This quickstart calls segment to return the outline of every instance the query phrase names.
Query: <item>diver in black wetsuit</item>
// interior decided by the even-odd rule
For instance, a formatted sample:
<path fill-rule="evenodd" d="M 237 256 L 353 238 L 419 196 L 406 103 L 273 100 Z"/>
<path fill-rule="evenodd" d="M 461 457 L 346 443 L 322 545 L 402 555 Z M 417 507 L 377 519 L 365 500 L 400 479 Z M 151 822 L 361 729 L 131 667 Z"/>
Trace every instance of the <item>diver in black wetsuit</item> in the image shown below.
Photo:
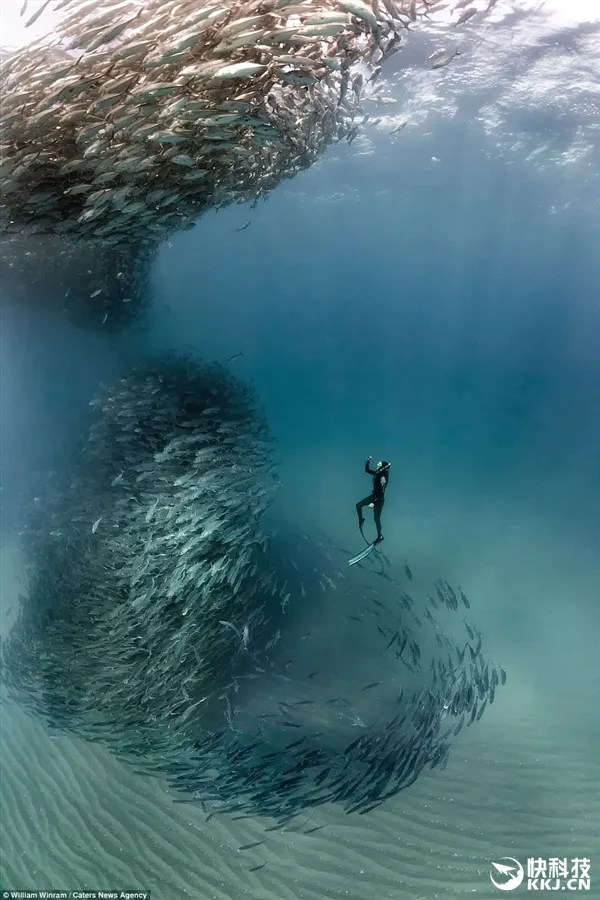
<path fill-rule="evenodd" d="M 373 476 L 373 489 L 371 494 L 356 504 L 356 508 L 358 516 L 361 532 L 365 520 L 362 514 L 362 510 L 366 506 L 372 507 L 374 512 L 374 519 L 377 530 L 377 538 L 375 543 L 378 543 L 384 539 L 381 533 L 381 514 L 385 499 L 385 492 L 389 479 L 389 475 L 390 463 L 386 461 L 379 461 L 375 470 L 370 468 L 370 462 L 373 457 L 368 456 L 366 460 L 365 467 L 365 472 Z"/>

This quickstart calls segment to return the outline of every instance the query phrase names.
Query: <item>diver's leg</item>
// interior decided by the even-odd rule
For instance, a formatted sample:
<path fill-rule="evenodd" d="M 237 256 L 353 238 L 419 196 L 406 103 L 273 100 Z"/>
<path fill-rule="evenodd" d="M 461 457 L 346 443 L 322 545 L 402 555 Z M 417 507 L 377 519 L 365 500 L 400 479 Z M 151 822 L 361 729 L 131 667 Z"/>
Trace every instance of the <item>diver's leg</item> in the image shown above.
<path fill-rule="evenodd" d="M 381 531 L 381 514 L 384 503 L 383 499 L 375 502 L 374 509 L 374 519 L 377 531 L 377 540 L 380 541 L 383 539 Z"/>
<path fill-rule="evenodd" d="M 360 529 L 364 524 L 364 516 L 362 515 L 362 511 L 364 507 L 369 505 L 372 501 L 372 496 L 370 495 L 363 499 L 356 504 L 356 509 L 358 517 Z"/>

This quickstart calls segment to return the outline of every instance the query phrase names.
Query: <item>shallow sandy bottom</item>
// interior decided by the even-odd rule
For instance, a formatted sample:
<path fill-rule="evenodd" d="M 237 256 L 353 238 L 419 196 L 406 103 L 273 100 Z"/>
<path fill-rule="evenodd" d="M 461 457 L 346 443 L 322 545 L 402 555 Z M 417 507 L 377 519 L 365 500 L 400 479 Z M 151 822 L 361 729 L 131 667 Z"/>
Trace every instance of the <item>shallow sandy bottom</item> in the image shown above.
<path fill-rule="evenodd" d="M 2 803 L 1 832 L 3 888 L 151 889 L 156 897 L 174 900 L 179 897 L 278 900 L 297 898 L 368 900 L 451 897 L 467 894 L 484 900 L 498 893 L 489 882 L 490 862 L 508 854 L 524 862 L 529 857 L 591 857 L 593 880 L 600 806 L 599 750 L 600 746 L 600 681 L 592 647 L 599 617 L 585 612 L 598 576 L 574 538 L 569 546 L 562 534 L 558 556 L 551 535 L 524 521 L 504 534 L 501 576 L 490 561 L 497 556 L 498 527 L 489 531 L 497 543 L 485 549 L 480 522 L 470 520 L 458 544 L 469 548 L 458 565 L 472 577 L 462 579 L 477 599 L 473 617 L 483 629 L 488 651 L 507 665 L 510 681 L 479 724 L 458 737 L 446 770 L 425 775 L 411 789 L 366 816 L 346 816 L 330 806 L 298 819 L 290 831 L 262 833 L 273 822 L 215 816 L 210 819 L 195 804 L 173 804 L 175 793 L 158 781 L 136 776 L 102 749 L 68 737 L 51 735 L 44 726 L 13 707 L 2 710 Z M 15 562 L 3 555 L 3 631 L 14 617 Z M 439 536 L 413 523 L 408 558 L 420 557 Z M 532 533 L 529 554 L 523 561 L 522 536 Z M 265 844 L 248 851 L 238 851 L 241 845 L 264 838 Z M 310 836 L 300 832 L 319 824 L 326 827 Z"/>
<path fill-rule="evenodd" d="M 308 897 L 386 898 L 441 897 L 468 893 L 484 898 L 494 891 L 488 881 L 489 861 L 508 854 L 517 858 L 595 855 L 591 837 L 600 812 L 597 764 L 585 733 L 570 727 L 558 746 L 552 725 L 526 717 L 492 716 L 457 746 L 446 772 L 422 777 L 416 786 L 368 817 L 345 816 L 330 808 L 299 819 L 298 827 L 327 826 L 312 836 L 291 832 L 261 834 L 266 822 L 213 817 L 208 823 L 199 807 L 171 803 L 173 794 L 161 784 L 137 777 L 97 748 L 64 737 L 50 739 L 42 727 L 19 714 L 3 715 L 2 766 L 3 887 L 120 888 L 152 889 L 157 897 Z M 254 850 L 238 852 L 238 846 L 265 837 L 266 843 Z M 252 874 L 247 870 L 264 862 L 266 867 Z"/>

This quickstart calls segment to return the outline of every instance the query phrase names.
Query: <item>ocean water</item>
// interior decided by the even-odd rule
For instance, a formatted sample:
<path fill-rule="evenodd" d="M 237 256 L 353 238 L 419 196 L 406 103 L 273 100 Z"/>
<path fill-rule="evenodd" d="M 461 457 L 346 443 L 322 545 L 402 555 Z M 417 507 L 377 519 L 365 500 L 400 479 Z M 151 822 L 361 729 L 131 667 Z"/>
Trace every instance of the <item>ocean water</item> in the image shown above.
<path fill-rule="evenodd" d="M 393 463 L 383 519 L 386 552 L 396 572 L 408 561 L 416 580 L 440 577 L 465 588 L 488 655 L 507 669 L 508 683 L 479 722 L 456 739 L 445 771 L 435 770 L 366 816 L 351 816 L 330 805 L 307 814 L 306 828 L 325 826 L 310 836 L 293 830 L 264 834 L 265 820 L 206 816 L 196 804 L 174 804 L 175 792 L 162 781 L 136 775 L 101 747 L 55 732 L 13 705 L 1 707 L 1 888 L 116 889 L 151 890 L 155 898 L 403 900 L 502 895 L 490 882 L 490 866 L 502 857 L 591 860 L 590 897 L 600 897 L 600 254 L 600 179 L 597 129 L 600 18 L 587 4 L 498 5 L 493 18 L 461 37 L 461 55 L 442 73 L 431 73 L 424 62 L 439 34 L 415 34 L 404 53 L 386 63 L 384 75 L 397 104 L 376 108 L 384 121 L 364 128 L 354 143 L 335 146 L 310 170 L 283 184 L 255 208 L 223 208 L 163 245 L 152 274 L 154 300 L 147 322 L 117 337 L 92 334 L 52 316 L 3 303 L 1 339 L 2 539 L 2 635 L 14 623 L 24 576 L 11 527 L 15 507 L 33 475 L 69 452 L 89 399 L 130 357 L 159 350 L 190 350 L 207 360 L 227 361 L 237 376 L 254 383 L 275 437 L 281 482 L 276 511 L 286 521 L 357 553 L 362 546 L 353 505 L 370 489 L 363 467 L 366 454 Z M 372 671 L 343 638 L 342 599 L 325 609 L 323 596 L 308 596 L 281 639 L 286 653 L 300 654 L 298 636 L 313 627 L 332 658 L 332 690 Z M 393 139 L 389 133 L 401 115 L 409 121 Z M 238 847 L 264 838 L 265 843 L 249 852 Z"/>

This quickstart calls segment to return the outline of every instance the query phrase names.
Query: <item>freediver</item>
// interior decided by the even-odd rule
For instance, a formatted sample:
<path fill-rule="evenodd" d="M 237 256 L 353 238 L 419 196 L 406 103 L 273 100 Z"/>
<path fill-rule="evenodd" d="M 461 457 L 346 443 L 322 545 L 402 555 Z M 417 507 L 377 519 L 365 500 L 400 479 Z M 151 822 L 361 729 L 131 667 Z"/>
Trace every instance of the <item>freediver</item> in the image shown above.
<path fill-rule="evenodd" d="M 373 477 L 373 486 L 372 493 L 356 504 L 356 508 L 361 532 L 365 521 L 361 511 L 366 506 L 373 508 L 374 519 L 377 530 L 377 537 L 374 543 L 377 544 L 383 540 L 383 536 L 381 532 L 381 514 L 385 500 L 385 492 L 389 479 L 389 471 L 391 464 L 387 461 L 379 461 L 375 470 L 371 469 L 370 464 L 372 457 L 368 456 L 365 463 L 365 472 Z"/>

